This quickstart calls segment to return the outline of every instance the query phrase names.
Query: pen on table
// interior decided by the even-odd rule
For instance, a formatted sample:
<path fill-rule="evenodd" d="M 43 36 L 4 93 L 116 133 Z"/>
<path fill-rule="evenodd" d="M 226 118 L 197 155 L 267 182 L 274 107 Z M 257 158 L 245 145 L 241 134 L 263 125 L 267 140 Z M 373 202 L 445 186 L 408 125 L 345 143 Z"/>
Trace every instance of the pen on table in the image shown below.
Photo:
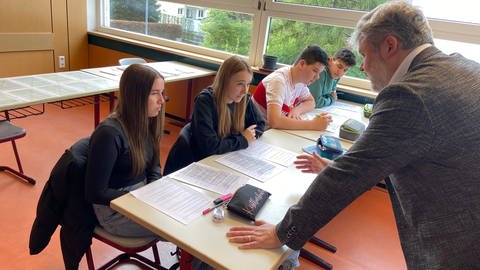
<path fill-rule="evenodd" d="M 202 211 L 202 215 L 206 215 L 207 214 L 216 208 L 220 207 L 221 206 L 225 205 L 230 201 L 228 200 L 224 201 L 223 202 L 216 205 L 212 207 L 206 209 Z"/>
<path fill-rule="evenodd" d="M 228 193 L 228 194 L 223 195 L 213 201 L 214 204 L 216 205 L 229 200 L 231 199 L 233 195 L 232 193 Z"/>

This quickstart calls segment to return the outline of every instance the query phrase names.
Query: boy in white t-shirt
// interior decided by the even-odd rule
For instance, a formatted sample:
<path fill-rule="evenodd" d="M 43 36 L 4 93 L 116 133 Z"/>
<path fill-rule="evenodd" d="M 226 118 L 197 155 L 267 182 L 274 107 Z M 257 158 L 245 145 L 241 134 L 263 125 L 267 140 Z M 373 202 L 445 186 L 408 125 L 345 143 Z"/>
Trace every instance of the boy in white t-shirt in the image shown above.
<path fill-rule="evenodd" d="M 319 46 L 311 45 L 304 49 L 295 62 L 293 66 L 279 69 L 275 71 L 263 79 L 257 87 L 254 93 L 253 98 L 260 113 L 265 119 L 269 128 L 288 129 L 317 130 L 324 130 L 332 120 L 328 114 L 324 113 L 310 120 L 303 120 L 299 117 L 304 113 L 312 111 L 315 106 L 315 102 L 307 86 L 319 78 L 319 74 L 323 71 L 328 62 L 328 56 Z"/>

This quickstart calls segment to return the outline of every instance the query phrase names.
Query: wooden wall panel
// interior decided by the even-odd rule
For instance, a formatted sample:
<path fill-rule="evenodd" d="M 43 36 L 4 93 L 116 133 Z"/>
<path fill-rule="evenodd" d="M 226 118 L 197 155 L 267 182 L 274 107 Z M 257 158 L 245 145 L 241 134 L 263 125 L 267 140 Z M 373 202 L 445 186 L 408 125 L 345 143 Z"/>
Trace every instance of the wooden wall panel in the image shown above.
<path fill-rule="evenodd" d="M 54 35 L 51 33 L 22 33 L 19 32 L 15 33 L 0 33 L 0 52 L 30 51 L 35 50 L 53 50 L 54 46 Z"/>
<path fill-rule="evenodd" d="M 138 57 L 138 56 L 133 55 L 106 48 L 94 45 L 88 44 L 88 66 L 91 68 L 107 66 L 118 65 L 118 60 L 122 58 L 134 57 Z M 150 62 L 153 60 L 148 59 L 144 59 Z"/>
<path fill-rule="evenodd" d="M 176 82 L 172 82 L 165 85 L 166 92 L 170 100 L 166 104 L 166 113 L 182 118 L 185 118 L 185 112 L 187 91 L 186 90 L 188 85 L 186 81 L 180 81 Z"/>
<path fill-rule="evenodd" d="M 86 16 L 86 1 L 60 0 L 2 0 L 0 6 L 0 57 L 2 65 L 0 75 L 2 77 L 33 74 L 49 72 L 75 70 L 88 67 L 88 55 Z M 60 69 L 58 56 L 65 56 L 65 67 Z M 4 61 L 8 61 L 8 65 L 4 65 Z"/>
<path fill-rule="evenodd" d="M 77 70 L 88 67 L 88 46 L 87 23 L 86 17 L 87 11 L 87 1 L 78 1 L 67 1 L 68 32 L 69 56 L 70 64 L 69 66 L 70 70 Z"/>
<path fill-rule="evenodd" d="M 177 116 L 181 118 L 186 118 L 186 105 L 187 95 L 188 81 L 180 81 L 166 84 L 165 88 L 169 97 L 169 100 L 166 107 L 166 112 L 173 115 Z M 197 78 L 193 80 L 193 85 L 190 110 L 191 114 L 193 110 L 195 96 L 205 88 L 209 86 L 213 83 L 214 76 L 208 76 L 201 78 Z"/>
<path fill-rule="evenodd" d="M 66 10 L 67 10 L 67 0 L 51 0 L 52 8 L 52 20 L 53 24 L 52 27 L 52 31 L 55 35 L 54 46 L 54 57 L 55 61 L 54 64 L 54 68 L 56 72 L 63 71 L 68 71 L 70 63 L 69 55 L 68 34 L 68 22 Z M 59 66 L 59 56 L 65 56 L 65 67 L 61 68 Z"/>
<path fill-rule="evenodd" d="M 0 78 L 5 77 L 25 75 L 37 74 L 54 72 L 53 65 L 53 51 L 33 51 L 27 52 L 6 52 L 0 53 L 0 63 L 2 63 L 0 66 Z"/>
<path fill-rule="evenodd" d="M 6 33 L 21 32 L 52 32 L 51 7 L 51 0 L 1 0 L 0 17 L 0 32 Z"/>

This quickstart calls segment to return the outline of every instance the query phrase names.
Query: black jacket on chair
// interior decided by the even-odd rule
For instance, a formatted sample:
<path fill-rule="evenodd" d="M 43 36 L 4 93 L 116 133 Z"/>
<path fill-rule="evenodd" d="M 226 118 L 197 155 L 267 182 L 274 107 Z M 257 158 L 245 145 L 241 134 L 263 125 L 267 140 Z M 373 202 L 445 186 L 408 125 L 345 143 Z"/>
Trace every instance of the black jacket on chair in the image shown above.
<path fill-rule="evenodd" d="M 58 225 L 61 225 L 60 237 L 62 253 L 66 269 L 78 269 L 79 262 L 90 245 L 94 228 L 97 222 L 92 205 L 85 200 L 84 191 L 84 182 L 85 170 L 88 153 L 88 146 L 89 138 L 84 138 L 77 142 L 61 156 L 54 167 L 40 197 L 37 208 L 37 215 L 31 230 L 29 246 L 30 250 L 30 254 L 38 254 L 47 246 Z"/>

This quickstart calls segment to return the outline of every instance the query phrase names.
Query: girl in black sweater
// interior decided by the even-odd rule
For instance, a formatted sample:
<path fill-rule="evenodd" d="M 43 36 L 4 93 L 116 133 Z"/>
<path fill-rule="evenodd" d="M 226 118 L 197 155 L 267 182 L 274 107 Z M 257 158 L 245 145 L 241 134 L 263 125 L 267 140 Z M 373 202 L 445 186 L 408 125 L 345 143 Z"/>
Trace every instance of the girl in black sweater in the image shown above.
<path fill-rule="evenodd" d="M 265 126 L 265 121 L 258 113 L 248 93 L 249 88 L 253 73 L 247 62 L 238 56 L 232 56 L 224 61 L 219 70 L 212 85 L 204 90 L 196 96 L 194 108 L 191 121 L 192 139 L 192 150 L 196 159 L 199 160 L 214 154 L 220 154 L 245 148 L 263 133 Z"/>
<path fill-rule="evenodd" d="M 114 112 L 97 127 L 91 136 L 90 140 L 85 183 L 85 191 L 86 199 L 92 203 L 99 223 L 104 229 L 113 234 L 129 237 L 135 237 L 157 235 L 122 215 L 109 207 L 110 201 L 137 188 L 160 178 L 161 174 L 159 156 L 159 145 L 163 127 L 164 107 L 164 78 L 158 71 L 146 65 L 132 64 L 122 74 L 119 87 L 119 100 Z"/>

